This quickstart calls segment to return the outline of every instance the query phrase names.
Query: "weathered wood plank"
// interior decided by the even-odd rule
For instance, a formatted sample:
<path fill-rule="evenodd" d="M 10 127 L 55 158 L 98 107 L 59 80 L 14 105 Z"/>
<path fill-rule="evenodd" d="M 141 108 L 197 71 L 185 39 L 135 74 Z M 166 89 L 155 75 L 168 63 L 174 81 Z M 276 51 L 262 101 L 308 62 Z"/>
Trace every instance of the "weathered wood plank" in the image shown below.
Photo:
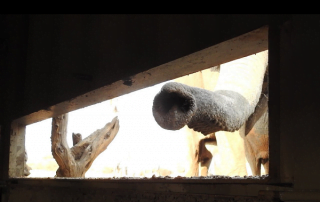
<path fill-rule="evenodd" d="M 25 158 L 25 126 L 18 124 L 12 124 L 10 140 L 10 145 L 9 166 L 9 177 L 20 177 L 24 176 Z"/>

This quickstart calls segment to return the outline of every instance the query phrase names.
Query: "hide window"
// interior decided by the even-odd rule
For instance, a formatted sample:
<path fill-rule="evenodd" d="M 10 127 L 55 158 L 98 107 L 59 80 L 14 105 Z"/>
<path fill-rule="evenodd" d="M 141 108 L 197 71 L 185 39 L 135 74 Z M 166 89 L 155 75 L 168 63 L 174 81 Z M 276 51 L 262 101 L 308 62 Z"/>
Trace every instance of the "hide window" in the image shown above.
<path fill-rule="evenodd" d="M 130 179 L 150 178 L 154 180 L 165 177 L 167 179 L 180 179 L 217 180 L 248 176 L 265 176 L 261 178 L 251 177 L 253 179 L 264 179 L 269 171 L 268 90 L 268 28 L 264 27 L 254 31 L 151 69 L 131 77 L 131 87 L 122 80 L 77 97 L 72 100 L 54 105 L 53 115 L 48 115 L 42 110 L 12 122 L 9 173 L 10 177 L 21 177 L 28 174 L 26 169 L 31 166 L 31 177 L 91 177 L 104 177 L 117 179 L 121 177 L 131 177 Z M 78 172 L 59 167 L 52 155 L 61 160 L 61 165 L 71 158 L 82 168 L 73 169 Z M 43 161 L 37 162 L 30 160 L 39 154 L 35 147 L 43 147 L 47 152 L 41 152 Z M 42 167 L 46 167 L 48 171 L 36 171 Z M 77 176 L 65 176 L 73 172 Z"/>

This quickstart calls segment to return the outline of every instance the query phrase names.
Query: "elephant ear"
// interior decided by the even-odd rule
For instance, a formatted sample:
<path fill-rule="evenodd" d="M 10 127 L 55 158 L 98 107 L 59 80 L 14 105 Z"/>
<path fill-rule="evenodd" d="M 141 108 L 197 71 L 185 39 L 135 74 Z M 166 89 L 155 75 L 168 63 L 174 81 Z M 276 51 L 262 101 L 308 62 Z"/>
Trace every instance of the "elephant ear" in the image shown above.
<path fill-rule="evenodd" d="M 211 91 L 174 82 L 165 84 L 158 95 L 156 95 L 153 104 L 153 114 L 156 121 L 161 127 L 170 130 L 177 130 L 181 128 L 185 125 L 205 135 L 222 130 L 232 132 L 239 129 L 246 122 L 248 118 L 254 111 L 259 99 L 261 92 L 263 80 L 267 65 L 268 51 L 265 51 L 220 65 L 220 74 L 215 89 Z"/>

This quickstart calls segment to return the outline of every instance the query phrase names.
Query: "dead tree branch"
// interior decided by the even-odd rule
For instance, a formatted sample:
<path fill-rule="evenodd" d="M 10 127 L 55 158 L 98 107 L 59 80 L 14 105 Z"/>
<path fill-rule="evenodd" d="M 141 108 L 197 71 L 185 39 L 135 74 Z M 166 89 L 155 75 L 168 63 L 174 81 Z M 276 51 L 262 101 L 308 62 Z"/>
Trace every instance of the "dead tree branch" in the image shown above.
<path fill-rule="evenodd" d="M 56 177 L 85 177 L 85 174 L 91 166 L 93 162 L 99 154 L 103 152 L 112 141 L 118 132 L 119 128 L 119 121 L 116 116 L 111 122 L 106 124 L 103 128 L 97 130 L 90 135 L 86 138 L 82 140 L 81 134 L 73 134 L 73 147 L 69 148 L 66 137 L 67 131 L 68 118 L 68 114 L 63 114 L 53 118 L 52 121 L 52 133 L 51 137 L 52 145 L 52 154 L 59 166 L 58 170 L 56 172 Z"/>

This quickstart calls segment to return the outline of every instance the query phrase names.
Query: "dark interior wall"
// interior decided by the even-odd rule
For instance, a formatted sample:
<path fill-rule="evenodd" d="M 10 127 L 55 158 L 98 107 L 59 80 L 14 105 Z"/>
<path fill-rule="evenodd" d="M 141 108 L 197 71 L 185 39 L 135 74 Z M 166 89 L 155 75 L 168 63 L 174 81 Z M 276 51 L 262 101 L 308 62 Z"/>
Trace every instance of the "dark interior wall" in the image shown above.
<path fill-rule="evenodd" d="M 294 186 L 298 189 L 320 189 L 320 165 L 315 159 L 320 153 L 319 144 L 320 146 L 320 138 L 318 129 L 320 109 L 319 107 L 320 99 L 319 95 L 320 91 L 319 75 L 320 35 L 320 19 L 319 15 L 294 15 L 291 23 L 286 24 L 287 49 L 282 50 L 281 54 L 284 65 L 281 66 L 280 77 L 281 75 L 281 93 L 280 97 L 281 103 L 280 108 L 281 124 L 281 144 L 283 144 L 281 152 L 282 158 L 288 159 L 282 163 L 283 168 L 287 170 L 294 170 Z M 292 164 L 287 164 L 288 161 L 295 162 Z M 286 167 L 293 164 L 293 168 Z"/>
<path fill-rule="evenodd" d="M 114 15 L 79 15 L 2 15 L 0 19 L 4 29 L 0 32 L 1 84 L 0 119 L 1 129 L 0 150 L 1 180 L 7 179 L 8 149 L 10 129 L 10 122 L 14 119 L 67 100 L 79 95 L 154 67 L 253 30 L 271 23 L 274 35 L 271 44 L 273 69 L 270 69 L 270 102 L 273 106 L 270 113 L 271 131 L 275 132 L 272 138 L 278 142 L 273 152 L 280 163 L 276 169 L 282 182 L 289 182 L 293 191 L 320 193 L 320 163 L 317 159 L 320 152 L 320 141 L 318 129 L 319 115 L 319 90 L 318 57 L 320 53 L 320 19 L 319 15 L 288 15 L 284 16 L 266 15 Z M 12 196 L 22 191 L 37 198 L 36 188 L 24 188 L 28 186 L 11 185 L 16 189 L 9 189 Z M 217 194 L 220 190 L 231 190 L 232 186 L 222 189 L 218 184 L 211 192 Z M 260 186 L 261 190 L 277 190 L 281 189 Z M 63 191 L 52 186 L 54 192 L 63 195 Z M 77 190 L 72 188 L 71 196 L 77 196 Z M 272 97 L 272 89 L 276 89 Z M 48 191 L 44 193 L 53 194 Z"/>
<path fill-rule="evenodd" d="M 1 64 L 0 73 L 0 89 L 1 97 L 0 104 L 1 114 L 0 118 L 2 122 L 6 120 L 11 119 L 13 114 L 18 114 L 22 112 L 22 107 L 24 104 L 24 88 L 26 73 L 26 63 L 27 47 L 28 33 L 27 35 L 28 27 L 28 19 L 26 15 L 1 15 L 0 20 L 1 31 L 0 32 L 0 66 Z"/>
<path fill-rule="evenodd" d="M 27 47 L 27 52 L 20 53 L 22 58 L 27 54 L 26 63 L 24 59 L 17 60 L 15 55 L 11 52 L 15 62 L 25 62 L 25 65 L 18 65 L 22 72 L 11 72 L 11 76 L 21 75 L 19 81 L 25 85 L 16 85 L 14 90 L 19 89 L 19 97 L 23 97 L 23 105 L 13 117 L 16 118 L 73 98 L 79 95 L 111 83 L 192 53 L 258 28 L 266 24 L 268 20 L 267 15 L 237 15 L 233 16 L 223 15 L 30 15 L 21 17 L 19 27 L 9 31 L 22 35 L 19 40 L 25 40 L 18 45 Z M 8 16 L 7 23 L 14 17 Z"/>

